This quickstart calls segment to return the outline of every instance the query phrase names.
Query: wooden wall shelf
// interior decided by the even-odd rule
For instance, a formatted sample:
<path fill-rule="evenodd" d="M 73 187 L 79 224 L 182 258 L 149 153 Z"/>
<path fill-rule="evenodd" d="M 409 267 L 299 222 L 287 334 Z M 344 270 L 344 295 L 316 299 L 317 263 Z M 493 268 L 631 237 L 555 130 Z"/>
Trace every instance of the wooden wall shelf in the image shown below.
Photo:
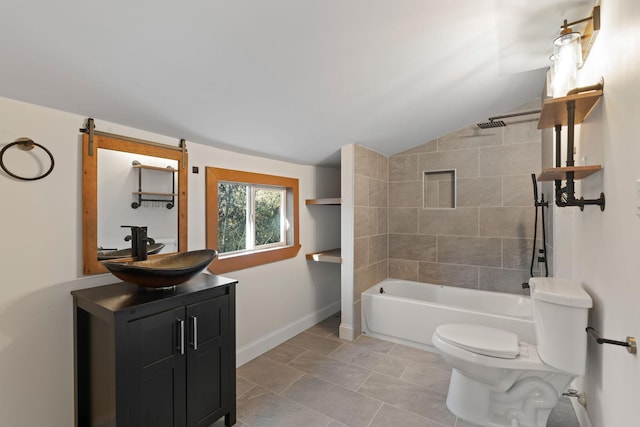
<path fill-rule="evenodd" d="M 335 263 L 342 264 L 341 249 L 339 248 L 335 249 L 324 251 L 314 253 L 306 254 L 306 258 L 311 261 L 320 262 Z"/>
<path fill-rule="evenodd" d="M 320 198 L 316 199 L 306 199 L 305 203 L 308 205 L 341 205 L 341 198 Z"/>
<path fill-rule="evenodd" d="M 538 129 L 552 128 L 558 125 L 566 126 L 568 124 L 567 111 L 567 101 L 576 100 L 575 120 L 575 124 L 580 124 L 586 119 L 598 101 L 602 96 L 603 92 L 602 89 L 558 98 L 549 98 L 544 101 L 538 125 Z"/>
<path fill-rule="evenodd" d="M 574 172 L 574 180 L 578 180 L 583 179 L 601 170 L 603 166 L 599 165 L 590 165 L 588 166 L 560 167 L 556 168 L 549 168 L 543 169 L 542 173 L 537 177 L 538 181 L 544 181 L 567 180 L 566 176 L 567 172 Z"/>
<path fill-rule="evenodd" d="M 174 172 L 178 172 L 178 170 L 174 168 L 170 167 L 163 167 L 153 166 L 141 164 L 135 164 L 131 166 L 134 168 L 145 169 L 158 171 L 176 173 Z"/>

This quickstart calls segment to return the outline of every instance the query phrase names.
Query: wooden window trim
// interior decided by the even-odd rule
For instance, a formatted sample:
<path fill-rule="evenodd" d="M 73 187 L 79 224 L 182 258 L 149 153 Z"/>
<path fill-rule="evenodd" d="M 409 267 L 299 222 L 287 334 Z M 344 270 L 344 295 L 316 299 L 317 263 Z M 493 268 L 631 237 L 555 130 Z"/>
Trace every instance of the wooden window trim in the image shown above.
<path fill-rule="evenodd" d="M 293 195 L 293 241 L 291 245 L 285 247 L 266 249 L 262 251 L 236 255 L 223 258 L 217 258 L 210 264 L 209 269 L 212 273 L 219 274 L 252 267 L 282 260 L 296 257 L 301 247 L 299 240 L 299 190 L 298 179 L 234 170 L 211 167 L 205 167 L 206 195 L 206 248 L 218 249 L 218 185 L 219 181 L 237 182 L 251 184 L 259 184 L 283 187 L 291 190 Z"/>

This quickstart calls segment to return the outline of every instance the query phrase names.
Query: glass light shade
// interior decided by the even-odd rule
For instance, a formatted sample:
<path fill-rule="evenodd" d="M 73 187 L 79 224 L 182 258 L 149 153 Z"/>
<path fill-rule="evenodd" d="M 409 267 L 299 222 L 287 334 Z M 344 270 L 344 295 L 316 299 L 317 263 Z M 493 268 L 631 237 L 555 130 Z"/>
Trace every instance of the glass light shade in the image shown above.
<path fill-rule="evenodd" d="M 566 96 L 567 92 L 576 87 L 577 83 L 577 73 L 578 69 L 582 64 L 581 35 L 575 32 L 562 35 L 554 41 L 553 70 L 552 82 L 553 90 L 553 98 Z"/>

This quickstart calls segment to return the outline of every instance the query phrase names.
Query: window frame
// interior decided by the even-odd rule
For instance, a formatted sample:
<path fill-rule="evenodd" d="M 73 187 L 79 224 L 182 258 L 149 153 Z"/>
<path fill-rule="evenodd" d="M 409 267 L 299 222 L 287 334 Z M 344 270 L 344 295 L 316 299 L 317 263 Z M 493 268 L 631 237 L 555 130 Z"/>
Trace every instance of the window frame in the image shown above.
<path fill-rule="evenodd" d="M 298 179 L 243 171 L 211 167 L 205 167 L 206 190 L 206 247 L 212 249 L 218 249 L 218 182 L 244 183 L 249 185 L 279 187 L 286 189 L 287 205 L 291 205 L 291 213 L 287 215 L 292 233 L 291 238 L 286 240 L 293 243 L 283 246 L 276 246 L 245 252 L 230 253 L 218 257 L 210 264 L 209 269 L 212 273 L 218 274 L 247 268 L 296 257 L 301 247 L 299 240 L 299 188 Z"/>

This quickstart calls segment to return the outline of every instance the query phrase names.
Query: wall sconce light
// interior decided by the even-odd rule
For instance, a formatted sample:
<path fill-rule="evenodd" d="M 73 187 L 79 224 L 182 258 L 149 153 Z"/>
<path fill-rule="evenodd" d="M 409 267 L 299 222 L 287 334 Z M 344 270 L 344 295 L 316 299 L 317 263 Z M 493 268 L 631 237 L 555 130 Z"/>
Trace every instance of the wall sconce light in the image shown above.
<path fill-rule="evenodd" d="M 560 36 L 553 41 L 554 53 L 551 58 L 552 63 L 548 77 L 548 83 L 550 83 L 551 94 L 554 98 L 566 96 L 568 92 L 576 87 L 577 83 L 577 72 L 586 59 L 597 34 L 600 28 L 600 6 L 594 6 L 591 16 L 573 22 L 569 22 L 565 19 L 561 29 Z M 570 27 L 586 22 L 582 35 Z"/>

